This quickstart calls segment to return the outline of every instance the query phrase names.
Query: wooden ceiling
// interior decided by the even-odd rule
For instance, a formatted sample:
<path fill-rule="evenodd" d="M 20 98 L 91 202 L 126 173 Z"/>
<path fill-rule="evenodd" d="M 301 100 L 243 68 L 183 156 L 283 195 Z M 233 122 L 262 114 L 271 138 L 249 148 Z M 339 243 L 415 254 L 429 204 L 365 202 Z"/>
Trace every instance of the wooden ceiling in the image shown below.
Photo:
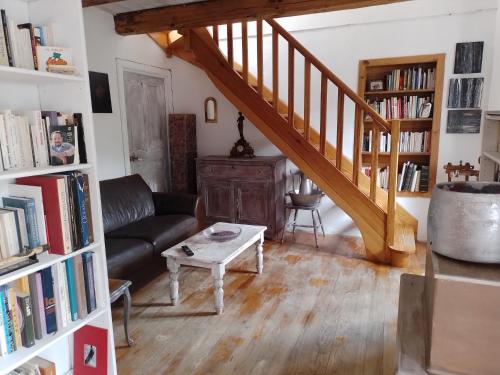
<path fill-rule="evenodd" d="M 229 22 L 251 21 L 259 18 L 272 18 L 342 10 L 389 4 L 409 0 L 210 0 L 206 1 L 180 0 L 129 0 L 125 1 L 109 0 L 83 0 L 83 7 L 98 5 L 115 15 L 115 30 L 122 35 L 140 34 L 187 28 L 204 27 Z"/>

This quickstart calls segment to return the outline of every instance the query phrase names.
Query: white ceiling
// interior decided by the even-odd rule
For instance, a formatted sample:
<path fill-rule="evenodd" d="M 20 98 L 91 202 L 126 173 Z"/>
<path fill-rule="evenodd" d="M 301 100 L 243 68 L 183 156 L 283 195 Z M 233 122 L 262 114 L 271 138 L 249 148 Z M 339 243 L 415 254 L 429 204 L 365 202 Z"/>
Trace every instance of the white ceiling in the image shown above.
<path fill-rule="evenodd" d="M 99 8 L 113 14 L 139 10 L 146 9 L 155 8 L 164 6 L 196 2 L 201 0 L 127 0 L 114 3 L 99 6 Z"/>

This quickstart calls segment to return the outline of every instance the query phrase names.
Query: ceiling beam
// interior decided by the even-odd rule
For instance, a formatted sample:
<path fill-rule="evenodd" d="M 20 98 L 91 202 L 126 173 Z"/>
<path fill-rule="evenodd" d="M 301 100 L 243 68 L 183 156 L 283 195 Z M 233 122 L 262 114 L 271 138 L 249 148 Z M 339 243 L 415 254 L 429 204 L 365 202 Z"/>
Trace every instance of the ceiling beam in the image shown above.
<path fill-rule="evenodd" d="M 211 0 L 156 8 L 130 12 L 115 15 L 115 29 L 120 35 L 125 35 L 149 33 L 167 30 L 175 30 L 189 28 L 202 27 L 227 23 L 228 21 L 237 22 L 245 20 L 250 21 L 260 18 L 272 18 L 341 10 L 388 4 L 408 0 L 238 0 Z M 86 0 L 90 1 L 100 1 L 98 0 Z"/>
<path fill-rule="evenodd" d="M 121 0 L 82 0 L 82 5 L 84 8 L 87 7 L 95 6 L 100 5 L 108 4 L 123 1 Z"/>

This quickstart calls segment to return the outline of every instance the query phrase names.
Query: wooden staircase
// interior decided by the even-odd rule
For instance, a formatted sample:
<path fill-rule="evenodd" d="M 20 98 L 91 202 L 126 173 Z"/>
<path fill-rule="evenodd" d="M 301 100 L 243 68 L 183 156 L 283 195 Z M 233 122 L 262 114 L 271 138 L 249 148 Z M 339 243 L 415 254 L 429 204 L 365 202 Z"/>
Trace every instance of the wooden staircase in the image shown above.
<path fill-rule="evenodd" d="M 257 20 L 257 71 L 255 76 L 249 72 L 248 27 L 246 22 L 242 22 L 242 65 L 234 62 L 233 23 L 227 24 L 227 54 L 223 53 L 219 47 L 218 26 L 214 26 L 211 33 L 205 28 L 183 30 L 182 35 L 172 32 L 150 34 L 154 41 L 164 49 L 168 56 L 174 55 L 203 69 L 219 90 L 272 142 L 295 164 L 321 188 L 333 201 L 351 217 L 361 232 L 369 259 L 404 267 L 410 255 L 415 252 L 415 237 L 418 221 L 396 202 L 400 120 L 388 121 L 379 116 L 373 109 L 274 20 Z M 391 133 L 391 143 L 389 183 L 390 188 L 386 191 L 377 186 L 376 172 L 367 177 L 361 170 L 361 158 L 364 116 L 373 120 L 374 128 L 371 147 L 372 153 L 371 171 L 378 169 L 379 132 Z M 263 50 L 264 46 L 263 27 L 265 21 L 272 29 L 272 89 L 263 84 L 264 71 Z M 319 132 L 311 126 L 311 72 L 314 68 L 320 75 L 320 121 Z M 304 108 L 302 116 L 295 112 L 295 62 L 297 54 L 304 58 Z M 278 72 L 280 39 L 284 40 L 288 49 L 287 64 L 288 89 L 286 102 L 280 99 L 279 78 L 284 73 Z M 337 106 L 334 115 L 336 128 L 335 145 L 326 140 L 329 115 L 328 98 L 334 86 Z M 345 134 L 344 118 L 348 100 L 354 109 L 354 134 Z M 353 141 L 352 160 L 344 154 L 344 140 L 348 135 Z"/>

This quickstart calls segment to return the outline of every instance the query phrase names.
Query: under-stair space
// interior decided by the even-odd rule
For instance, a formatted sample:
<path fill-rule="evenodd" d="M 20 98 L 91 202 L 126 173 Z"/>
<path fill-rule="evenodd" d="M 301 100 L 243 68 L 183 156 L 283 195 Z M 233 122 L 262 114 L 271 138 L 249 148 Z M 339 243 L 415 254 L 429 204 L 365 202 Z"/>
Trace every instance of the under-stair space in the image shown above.
<path fill-rule="evenodd" d="M 168 56 L 176 56 L 204 70 L 216 86 L 251 122 L 344 211 L 352 218 L 361 232 L 369 260 L 406 267 L 409 256 L 415 252 L 415 239 L 418 221 L 396 202 L 400 120 L 385 120 L 360 97 L 274 20 L 259 20 L 254 22 L 256 34 L 251 43 L 256 52 L 249 54 L 249 23 L 241 22 L 241 64 L 235 63 L 235 41 L 232 23 L 226 24 L 224 42 L 219 35 L 219 26 L 183 30 L 182 35 L 176 32 L 150 34 L 151 38 L 164 49 Z M 377 172 L 367 177 L 361 170 L 361 161 L 363 130 L 363 119 L 369 117 L 378 131 L 374 133 L 371 146 L 372 154 L 371 171 L 378 169 L 379 132 L 391 133 L 389 190 L 382 190 L 377 183 Z M 319 124 L 312 124 L 313 98 L 318 100 Z M 264 51 L 272 51 L 271 66 L 265 66 Z M 295 75 L 303 76 L 303 82 L 298 83 Z M 270 88 L 264 84 L 264 75 L 270 83 Z M 255 72 L 250 72 L 250 65 L 257 67 Z M 249 56 L 257 59 L 249 64 Z M 302 92 L 298 95 L 300 85 Z"/>

